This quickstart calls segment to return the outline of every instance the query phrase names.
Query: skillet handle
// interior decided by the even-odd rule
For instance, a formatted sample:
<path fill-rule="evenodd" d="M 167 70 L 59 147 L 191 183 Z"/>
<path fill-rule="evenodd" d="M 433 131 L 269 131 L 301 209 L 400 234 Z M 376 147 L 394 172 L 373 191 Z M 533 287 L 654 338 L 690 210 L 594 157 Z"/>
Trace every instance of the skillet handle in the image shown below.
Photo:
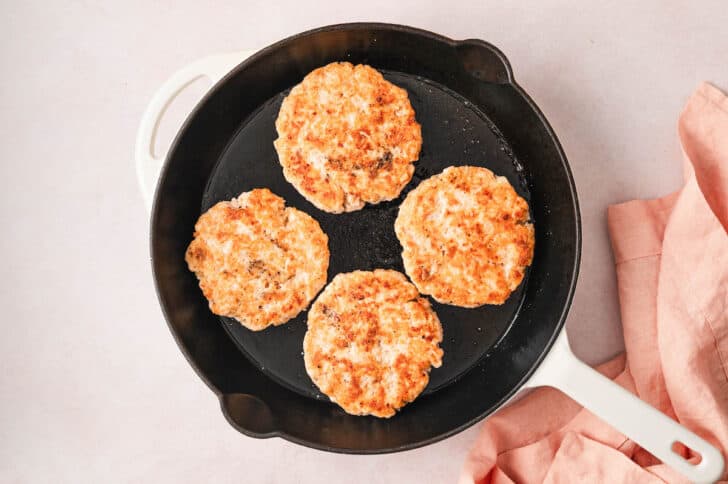
<path fill-rule="evenodd" d="M 576 358 L 570 348 L 565 330 L 561 332 L 552 349 L 526 386 L 551 386 L 557 388 L 668 465 L 684 475 L 693 482 L 714 482 L 722 475 L 724 464 L 723 457 L 719 451 L 705 440 L 698 436 Z M 680 442 L 700 454 L 703 458 L 697 465 L 689 462 L 671 449 L 675 442 Z"/>
<path fill-rule="evenodd" d="M 135 149 L 135 159 L 138 182 L 148 212 L 150 211 L 157 182 L 166 153 L 155 156 L 153 148 L 161 118 L 172 101 L 188 86 L 199 78 L 206 77 L 211 81 L 208 91 L 223 77 L 254 52 L 250 51 L 239 51 L 232 53 L 213 55 L 193 62 L 179 70 L 166 80 L 153 96 L 142 117 L 137 133 Z"/>

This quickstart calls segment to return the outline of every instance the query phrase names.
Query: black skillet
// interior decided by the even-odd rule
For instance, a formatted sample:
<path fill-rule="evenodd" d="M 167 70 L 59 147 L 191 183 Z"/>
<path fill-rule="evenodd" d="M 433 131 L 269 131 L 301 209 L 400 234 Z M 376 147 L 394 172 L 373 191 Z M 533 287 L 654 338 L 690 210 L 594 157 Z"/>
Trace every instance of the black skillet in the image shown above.
<path fill-rule="evenodd" d="M 479 40 L 454 41 L 432 33 L 403 26 L 365 23 L 330 26 L 296 35 L 266 48 L 244 61 L 214 86 L 189 117 L 171 147 L 157 187 L 151 225 L 151 250 L 158 295 L 171 330 L 190 364 L 219 397 L 224 415 L 235 428 L 252 437 L 278 436 L 310 447 L 346 453 L 380 453 L 409 449 L 435 442 L 470 426 L 500 408 L 532 376 L 560 334 L 574 290 L 580 258 L 580 219 L 574 183 L 563 151 L 543 114 L 514 80 L 510 64 L 498 48 Z M 432 302 L 444 328 L 443 367 L 432 370 L 430 383 L 421 396 L 391 419 L 349 416 L 318 391 L 304 371 L 301 342 L 306 328 L 306 311 L 286 325 L 252 333 L 233 320 L 213 315 L 183 257 L 197 217 L 215 203 L 256 187 L 266 187 L 286 199 L 287 203 L 312 215 L 328 235 L 331 255 L 328 279 L 341 272 L 382 268 L 403 271 L 400 248 L 392 226 L 403 197 L 421 181 L 451 165 L 481 165 L 505 177 L 529 203 L 536 234 L 535 258 L 525 280 L 504 305 L 465 309 Z M 388 80 L 406 89 L 422 127 L 423 146 L 414 177 L 398 199 L 346 214 L 334 215 L 318 210 L 285 181 L 272 143 L 276 136 L 274 122 L 283 97 L 311 70 L 334 61 L 368 64 L 380 70 Z"/>

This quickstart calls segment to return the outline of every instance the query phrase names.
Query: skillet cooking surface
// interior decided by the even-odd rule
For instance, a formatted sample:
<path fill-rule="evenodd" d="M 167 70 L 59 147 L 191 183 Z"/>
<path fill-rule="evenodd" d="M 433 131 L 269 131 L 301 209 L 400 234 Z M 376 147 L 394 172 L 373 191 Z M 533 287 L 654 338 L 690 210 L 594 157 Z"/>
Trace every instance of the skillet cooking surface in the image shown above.
<path fill-rule="evenodd" d="M 230 199 L 253 188 L 267 187 L 285 199 L 288 205 L 300 209 L 314 217 L 328 236 L 331 255 L 328 282 L 338 273 L 379 268 L 393 269 L 404 273 L 400 245 L 394 233 L 394 222 L 405 195 L 423 180 L 452 165 L 473 165 L 485 167 L 507 178 L 522 197 L 530 199 L 525 180 L 511 150 L 490 120 L 467 100 L 443 86 L 418 76 L 392 71 L 382 71 L 388 80 L 407 90 L 418 121 L 422 126 L 423 145 L 413 178 L 396 200 L 367 206 L 361 210 L 342 214 L 330 214 L 319 210 L 301 196 L 284 178 L 273 144 L 276 134 L 274 123 L 286 91 L 272 98 L 244 121 L 215 166 L 204 192 L 201 209 L 205 211 L 217 202 Z M 430 373 L 430 381 L 423 394 L 431 393 L 451 383 L 475 365 L 506 333 L 517 315 L 528 279 L 529 275 L 503 306 L 486 305 L 479 308 L 469 309 L 440 304 L 429 298 L 443 326 L 443 365 Z M 325 399 L 306 374 L 302 353 L 302 343 L 306 328 L 307 311 L 303 312 L 287 324 L 257 332 L 249 331 L 232 318 L 220 317 L 222 324 L 239 348 L 259 369 L 284 386 L 305 396 Z"/>

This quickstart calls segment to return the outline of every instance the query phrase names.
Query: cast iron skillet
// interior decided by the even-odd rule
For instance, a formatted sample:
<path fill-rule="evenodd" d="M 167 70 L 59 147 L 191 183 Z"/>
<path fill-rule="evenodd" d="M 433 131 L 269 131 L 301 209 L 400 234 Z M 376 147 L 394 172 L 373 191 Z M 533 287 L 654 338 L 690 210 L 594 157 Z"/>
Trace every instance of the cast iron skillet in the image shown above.
<path fill-rule="evenodd" d="M 564 154 L 543 115 L 513 79 L 508 61 L 494 46 L 478 40 L 455 41 L 413 28 L 382 24 L 349 24 L 322 28 L 285 39 L 238 64 L 242 53 L 213 56 L 194 63 L 174 74 L 153 97 L 140 125 L 135 153 L 139 179 L 148 202 L 161 165 L 150 152 L 160 115 L 179 91 L 202 74 L 219 81 L 189 117 L 172 146 L 158 185 L 151 225 L 151 253 L 159 298 L 173 334 L 192 366 L 219 397 L 224 415 L 235 428 L 253 437 L 279 436 L 308 446 L 336 452 L 377 453 L 409 449 L 442 439 L 476 422 L 499 408 L 520 388 L 549 385 L 560 389 L 693 482 L 710 482 L 722 475 L 723 459 L 718 449 L 575 358 L 562 328 L 576 280 L 580 247 L 580 222 L 574 186 Z M 506 177 L 529 202 L 536 231 L 536 255 L 526 280 L 504 306 L 463 309 L 434 304 L 445 332 L 443 367 L 432 371 L 430 383 L 420 398 L 389 420 L 348 416 L 319 393 L 305 374 L 301 352 L 306 313 L 284 326 L 253 334 L 229 320 L 212 315 L 183 257 L 198 215 L 219 200 L 227 200 L 246 190 L 264 185 L 315 217 L 328 234 L 332 254 L 329 276 L 356 269 L 389 268 L 402 270 L 399 245 L 393 233 L 393 222 L 401 199 L 337 216 L 319 212 L 284 181 L 271 143 L 275 137 L 273 122 L 284 94 L 314 68 L 339 59 L 371 64 L 393 82 L 407 89 L 423 129 L 424 144 L 413 180 L 404 190 L 404 195 L 424 179 L 450 165 L 471 164 L 485 166 Z M 672 450 L 677 441 L 703 456 L 698 465 Z"/>
<path fill-rule="evenodd" d="M 567 160 L 550 126 L 528 95 L 515 83 L 509 62 L 497 48 L 480 40 L 455 41 L 421 30 L 388 24 L 345 24 L 313 30 L 278 42 L 245 60 L 210 91 L 189 117 L 170 149 L 157 189 L 151 223 L 151 248 L 154 274 L 162 307 L 176 340 L 192 366 L 219 397 L 223 413 L 235 428 L 253 437 L 278 436 L 311 447 L 346 453 L 380 453 L 409 449 L 435 442 L 466 428 L 496 410 L 517 391 L 537 367 L 561 329 L 574 291 L 580 255 L 580 220 L 575 188 Z M 451 165 L 482 165 L 505 177 L 528 200 L 536 234 L 535 258 L 526 279 L 505 305 L 465 309 L 434 303 L 444 329 L 444 365 L 432 371 L 430 384 L 421 396 L 391 419 L 349 416 L 319 393 L 305 373 L 302 352 L 306 311 L 286 325 L 261 332 L 250 332 L 234 321 L 213 315 L 183 257 L 199 215 L 215 203 L 256 187 L 267 187 L 319 221 L 329 238 L 331 257 L 328 277 L 356 269 L 388 268 L 403 271 L 400 246 L 394 234 L 393 223 L 404 195 L 426 178 Z M 414 177 L 399 199 L 347 214 L 335 215 L 317 210 L 284 180 L 272 143 L 276 136 L 274 122 L 282 99 L 309 71 L 333 61 L 366 63 L 382 71 L 387 79 L 407 89 L 423 133 L 423 146 Z"/>

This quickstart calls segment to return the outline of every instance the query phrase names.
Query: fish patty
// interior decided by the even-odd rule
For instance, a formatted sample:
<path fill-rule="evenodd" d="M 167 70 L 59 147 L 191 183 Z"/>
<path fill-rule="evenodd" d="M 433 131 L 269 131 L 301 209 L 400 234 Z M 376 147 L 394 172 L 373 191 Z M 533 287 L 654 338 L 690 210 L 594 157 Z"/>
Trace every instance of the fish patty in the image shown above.
<path fill-rule="evenodd" d="M 194 237 L 186 252 L 185 259 L 190 270 L 194 272 L 213 313 L 237 319 L 244 326 L 254 331 L 285 323 L 305 309 L 326 283 L 329 261 L 328 238 L 314 218 L 292 207 L 285 207 L 285 200 L 266 189 L 254 189 L 231 200 L 217 203 L 201 216 L 195 226 Z"/>
<path fill-rule="evenodd" d="M 353 65 L 347 62 L 335 62 L 310 72 L 290 93 L 283 101 L 275 125 L 279 137 L 274 142 L 285 178 L 308 200 L 319 209 L 333 213 L 349 212 L 361 209 L 367 203 L 374 204 L 396 198 L 414 173 L 413 162 L 418 159 L 422 142 L 421 131 L 406 91 L 385 80 L 380 72 L 367 65 Z"/>
<path fill-rule="evenodd" d="M 527 202 L 518 195 L 505 177 L 495 175 L 488 169 L 470 166 L 447 167 L 443 172 L 424 181 L 408 194 L 401 206 L 395 224 L 395 232 L 403 248 L 402 256 L 406 272 L 421 293 L 430 295 L 439 302 L 464 307 L 476 307 L 485 304 L 503 304 L 524 278 L 525 268 L 531 264 L 534 250 L 534 229 L 529 220 L 529 208 Z"/>
<path fill-rule="evenodd" d="M 442 328 L 438 318 L 430 304 L 402 274 L 396 271 L 379 269 L 372 271 L 356 271 L 337 275 L 314 302 L 308 314 L 308 329 L 304 338 L 304 359 L 307 372 L 319 389 L 350 414 L 390 417 L 399 409 L 416 398 L 428 384 L 430 368 L 441 366 L 443 352 L 439 345 L 442 340 Z"/>

